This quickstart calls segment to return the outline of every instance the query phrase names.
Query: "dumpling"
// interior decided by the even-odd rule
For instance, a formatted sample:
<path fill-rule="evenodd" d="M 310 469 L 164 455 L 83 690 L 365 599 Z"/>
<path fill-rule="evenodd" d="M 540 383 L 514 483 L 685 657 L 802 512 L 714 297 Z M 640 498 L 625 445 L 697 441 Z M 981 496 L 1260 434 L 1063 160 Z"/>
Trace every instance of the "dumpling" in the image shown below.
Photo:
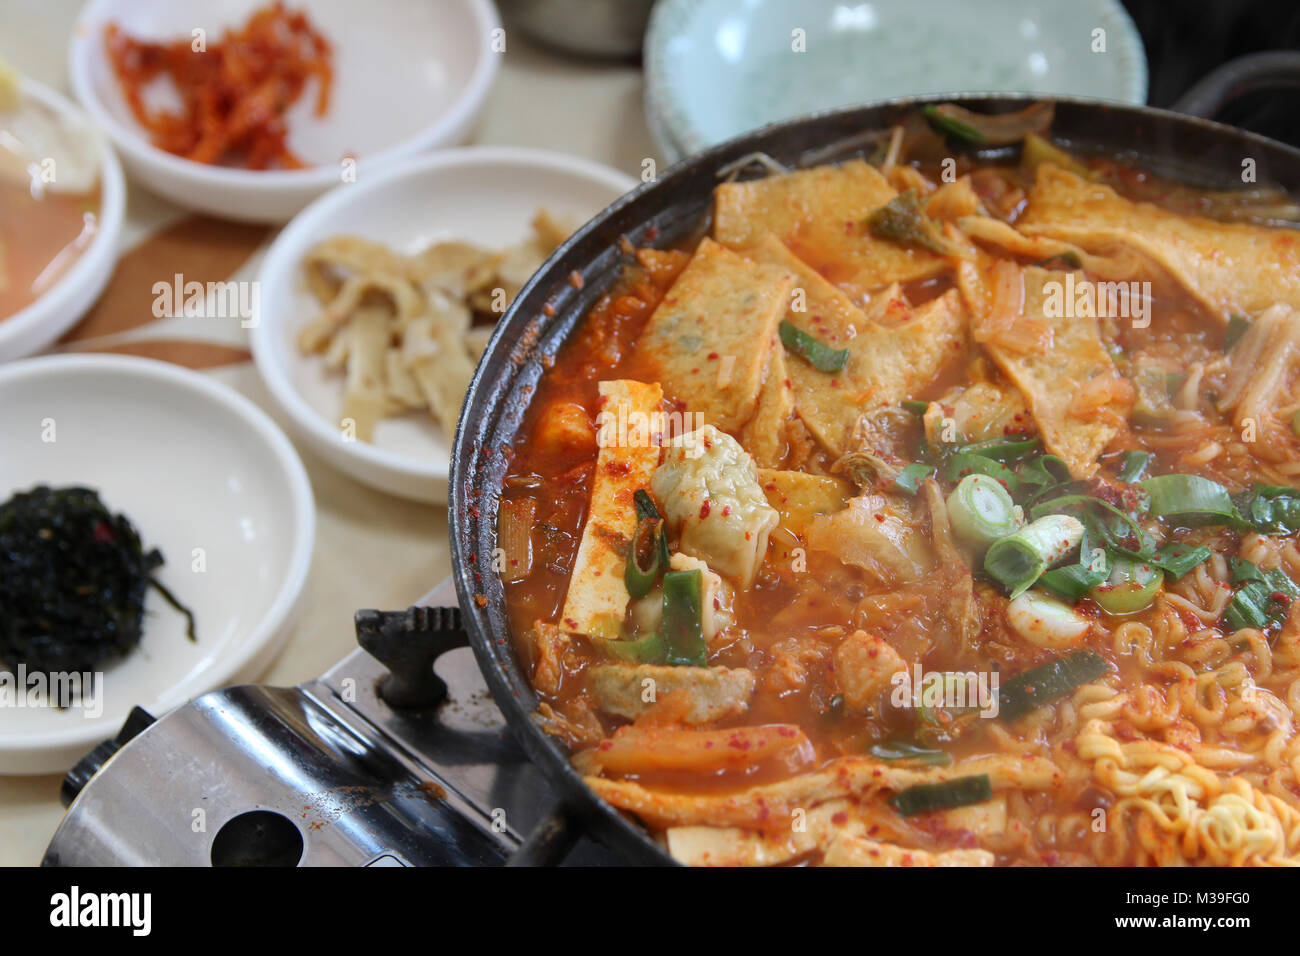
<path fill-rule="evenodd" d="M 734 438 L 708 424 L 698 430 L 675 437 L 665 450 L 664 459 L 651 478 L 650 489 L 661 508 L 670 529 L 678 534 L 680 551 L 705 561 L 710 567 L 746 588 L 752 583 L 766 550 L 769 535 L 779 522 L 778 512 L 769 504 L 760 485 L 752 459 Z"/>

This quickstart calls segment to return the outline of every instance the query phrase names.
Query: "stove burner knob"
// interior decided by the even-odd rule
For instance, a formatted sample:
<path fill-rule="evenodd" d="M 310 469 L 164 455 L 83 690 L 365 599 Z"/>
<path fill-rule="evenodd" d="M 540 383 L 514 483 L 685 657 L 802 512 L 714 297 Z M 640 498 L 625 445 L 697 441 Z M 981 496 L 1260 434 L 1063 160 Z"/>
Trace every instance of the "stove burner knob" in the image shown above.
<path fill-rule="evenodd" d="M 137 706 L 133 708 L 115 738 L 103 741 L 77 763 L 66 775 L 61 786 L 60 797 L 63 806 L 69 806 L 94 776 L 117 751 L 157 720 L 145 710 Z"/>
<path fill-rule="evenodd" d="M 411 607 L 404 611 L 361 610 L 355 614 L 355 628 L 359 645 L 388 668 L 390 673 L 380 683 L 379 694 L 391 707 L 402 709 L 421 709 L 434 707 L 446 698 L 447 686 L 434 672 L 433 665 L 438 656 L 451 649 L 468 646 L 468 636 L 462 627 L 459 607 Z"/>

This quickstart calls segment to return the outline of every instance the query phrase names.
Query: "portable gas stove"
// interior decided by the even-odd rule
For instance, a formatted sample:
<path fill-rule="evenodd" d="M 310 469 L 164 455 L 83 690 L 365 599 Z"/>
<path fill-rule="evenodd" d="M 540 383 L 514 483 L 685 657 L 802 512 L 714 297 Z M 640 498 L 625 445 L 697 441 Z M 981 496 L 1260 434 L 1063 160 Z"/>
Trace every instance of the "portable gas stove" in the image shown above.
<path fill-rule="evenodd" d="M 186 866 L 237 865 L 369 866 L 618 863 L 610 852 L 584 836 L 571 843 L 572 829 L 561 824 L 558 798 L 541 771 L 520 750 L 489 693 L 461 627 L 454 590 L 450 578 L 407 612 L 359 611 L 356 623 L 359 648 L 317 679 L 292 688 L 238 686 L 209 693 L 156 719 L 137 707 L 116 738 L 100 745 L 66 776 L 62 797 L 69 810 L 47 848 L 43 866 L 148 865 Z"/>

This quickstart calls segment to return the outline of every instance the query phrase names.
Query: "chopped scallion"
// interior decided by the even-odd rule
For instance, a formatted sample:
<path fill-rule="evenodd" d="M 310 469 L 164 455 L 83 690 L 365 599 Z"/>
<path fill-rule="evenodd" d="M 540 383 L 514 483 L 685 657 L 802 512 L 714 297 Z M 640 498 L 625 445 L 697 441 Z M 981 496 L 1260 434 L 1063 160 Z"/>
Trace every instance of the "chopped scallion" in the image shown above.
<path fill-rule="evenodd" d="M 1082 522 L 1070 515 L 1046 515 L 993 543 L 985 556 L 984 570 L 1008 589 L 1010 597 L 1014 598 L 1032 586 L 1045 571 L 1059 561 L 1080 544 L 1084 530 Z"/>
<path fill-rule="evenodd" d="M 909 495 L 915 495 L 919 490 L 921 482 L 933 475 L 936 470 L 935 466 L 917 463 L 911 463 L 904 467 L 893 480 L 892 484 L 895 489 Z"/>
<path fill-rule="evenodd" d="M 1107 671 L 1108 665 L 1101 656 L 1090 650 L 1081 650 L 1025 671 L 1002 683 L 999 698 L 999 718 L 1005 721 L 1014 721 L 1032 710 L 1067 694 L 1079 687 L 1097 679 Z"/>
<path fill-rule="evenodd" d="M 1177 516 L 1210 519 L 1222 519 L 1218 523 L 1236 524 L 1240 520 L 1237 510 L 1227 489 L 1218 483 L 1197 475 L 1170 474 L 1153 477 L 1140 482 L 1140 487 L 1150 495 L 1150 513 L 1159 517 Z"/>
<path fill-rule="evenodd" d="M 1243 334 L 1249 329 L 1251 322 L 1247 317 L 1239 314 L 1233 314 L 1230 319 L 1225 331 L 1224 352 L 1230 351 Z"/>
<path fill-rule="evenodd" d="M 1000 483 L 986 475 L 972 474 L 962 479 L 947 499 L 948 516 L 954 532 L 963 542 L 977 549 L 983 549 L 999 539 L 1015 532 L 1020 525 L 1011 496 Z"/>
<path fill-rule="evenodd" d="M 959 446 L 955 452 L 975 454 L 1003 462 L 1008 462 L 1020 460 L 1040 446 L 1040 439 L 1033 437 L 1003 437 Z"/>
<path fill-rule="evenodd" d="M 666 662 L 675 666 L 707 666 L 707 649 L 702 630 L 702 598 L 703 588 L 702 573 L 698 570 L 670 571 L 663 575 L 663 605 L 660 628 L 666 648 Z"/>
<path fill-rule="evenodd" d="M 957 452 L 946 461 L 945 476 L 948 481 L 958 482 L 964 477 L 978 474 L 988 476 L 1004 486 L 1013 495 L 1019 487 L 1019 481 L 1014 472 L 997 460 L 976 453 Z"/>
<path fill-rule="evenodd" d="M 1128 483 L 1136 482 L 1142 478 L 1155 456 L 1149 452 L 1137 450 L 1129 450 L 1124 453 L 1122 466 L 1118 476 L 1119 480 Z"/>
<path fill-rule="evenodd" d="M 646 517 L 639 520 L 628 554 L 625 568 L 624 581 L 629 595 L 634 599 L 641 599 L 651 592 L 662 568 L 661 564 L 660 541 L 664 534 L 662 519 Z"/>
<path fill-rule="evenodd" d="M 849 349 L 834 349 L 791 323 L 783 320 L 779 327 L 779 335 L 784 347 L 802 358 L 819 371 L 829 373 L 842 371 L 846 366 L 849 354 Z"/>
<path fill-rule="evenodd" d="M 1106 612 L 1116 615 L 1130 614 L 1145 609 L 1154 601 L 1163 584 L 1163 571 L 1148 562 L 1136 561 L 1120 555 L 1112 560 L 1110 573 L 1106 581 L 1094 588 L 1090 595 Z"/>
<path fill-rule="evenodd" d="M 1202 545 L 1194 546 L 1178 543 L 1171 543 L 1160 548 L 1148 562 L 1161 569 L 1173 580 L 1177 580 L 1209 558 L 1212 553 L 1210 548 Z"/>
<path fill-rule="evenodd" d="M 991 781 L 987 773 L 973 776 L 959 777 L 931 784 L 919 784 L 903 789 L 889 798 L 888 803 L 903 817 L 949 809 L 983 802 L 992 799 Z"/>
<path fill-rule="evenodd" d="M 872 745 L 868 750 L 871 755 L 885 761 L 896 763 L 930 766 L 947 766 L 953 763 L 952 755 L 943 750 L 927 748 L 905 741 L 887 740 Z"/>

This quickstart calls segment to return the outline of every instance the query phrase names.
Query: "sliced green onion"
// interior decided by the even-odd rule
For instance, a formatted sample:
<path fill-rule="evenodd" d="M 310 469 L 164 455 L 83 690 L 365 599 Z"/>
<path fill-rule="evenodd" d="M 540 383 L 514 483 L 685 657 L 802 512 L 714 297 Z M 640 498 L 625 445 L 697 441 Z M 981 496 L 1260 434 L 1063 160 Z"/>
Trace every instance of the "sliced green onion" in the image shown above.
<path fill-rule="evenodd" d="M 866 220 L 869 231 L 874 237 L 902 244 L 919 246 L 942 256 L 963 256 L 967 254 L 963 249 L 945 236 L 940 225 L 925 214 L 921 207 L 917 191 L 913 188 L 900 193 L 884 205 L 873 211 Z"/>
<path fill-rule="evenodd" d="M 1300 491 L 1293 487 L 1256 485 L 1247 492 L 1237 496 L 1234 501 L 1238 514 L 1256 530 L 1268 534 L 1290 534 L 1300 530 Z"/>
<path fill-rule="evenodd" d="M 1178 543 L 1171 543 L 1160 548 L 1150 560 L 1149 563 L 1161 569 L 1173 580 L 1177 580 L 1192 570 L 1211 556 L 1212 552 L 1210 548 L 1204 545 L 1194 546 Z"/>
<path fill-rule="evenodd" d="M 1108 563 L 1104 561 L 1088 564 L 1080 563 L 1053 569 L 1046 572 L 1038 579 L 1038 585 L 1072 601 L 1076 601 L 1085 596 L 1094 588 L 1106 580 L 1108 573 L 1106 569 Z"/>
<path fill-rule="evenodd" d="M 1070 482 L 1071 476 L 1068 467 L 1063 460 L 1054 455 L 1048 454 L 1030 460 L 1022 464 L 1017 471 L 1017 477 L 1021 484 L 1034 486 L 1043 489 Z"/>
<path fill-rule="evenodd" d="M 954 450 L 958 453 L 970 453 L 1004 462 L 1016 461 L 1024 457 L 1037 448 L 1041 443 L 1037 437 L 1025 438 L 1002 437 L 960 446 Z"/>
<path fill-rule="evenodd" d="M 1236 584 L 1248 581 L 1264 581 L 1262 573 L 1256 564 L 1248 560 L 1232 556 L 1229 560 L 1230 575 L 1232 583 Z"/>
<path fill-rule="evenodd" d="M 697 569 L 688 571 L 668 571 L 663 578 L 663 605 L 660 628 L 666 647 L 667 664 L 677 666 L 707 666 L 707 648 L 702 631 L 702 596 L 703 590 L 702 573 Z"/>
<path fill-rule="evenodd" d="M 908 741 L 884 741 L 872 745 L 868 750 L 871 755 L 883 761 L 922 766 L 947 766 L 953 763 L 952 755 L 942 750 L 922 747 Z"/>
<path fill-rule="evenodd" d="M 917 463 L 906 465 L 893 480 L 892 485 L 897 490 L 910 495 L 915 495 L 919 490 L 921 482 L 933 475 L 936 470 L 935 466 Z"/>
<path fill-rule="evenodd" d="M 984 570 L 1008 589 L 1011 598 L 1015 598 L 1035 583 L 1042 574 L 1080 544 L 1085 528 L 1078 519 L 1068 515 L 1047 515 L 992 543 L 985 557 Z"/>
<path fill-rule="evenodd" d="M 1101 656 L 1090 650 L 1081 650 L 1018 674 L 1002 684 L 999 697 L 999 718 L 1008 722 L 1016 720 L 1030 711 L 1061 697 L 1102 676 L 1108 669 L 1107 663 Z"/>
<path fill-rule="evenodd" d="M 992 798 L 991 782 L 987 773 L 973 776 L 959 777 L 933 784 L 919 784 L 903 789 L 889 798 L 888 803 L 903 817 L 949 809 L 984 802 Z"/>
<path fill-rule="evenodd" d="M 999 539 L 1015 532 L 1020 524 L 1012 497 L 1000 483 L 986 475 L 972 474 L 962 479 L 947 499 L 947 511 L 954 533 L 967 544 L 981 550 Z"/>
<path fill-rule="evenodd" d="M 1109 614 L 1119 615 L 1134 613 L 1151 605 L 1163 584 L 1163 571 L 1148 562 L 1136 561 L 1119 555 L 1111 563 L 1111 571 L 1105 583 L 1094 588 L 1090 595 Z"/>
<path fill-rule="evenodd" d="M 1038 134 L 1030 133 L 1024 139 L 1021 155 L 1021 167 L 1034 174 L 1042 163 L 1050 163 L 1084 177 L 1089 176 L 1089 169 L 1068 153 Z M 1080 268 L 1077 264 L 1071 268 Z"/>
<path fill-rule="evenodd" d="M 801 357 L 819 371 L 829 373 L 842 371 L 846 366 L 849 353 L 848 349 L 834 349 L 784 319 L 779 325 L 779 336 L 785 348 Z"/>
<path fill-rule="evenodd" d="M 1153 453 L 1137 450 L 1131 450 L 1124 453 L 1122 466 L 1118 476 L 1119 480 L 1128 483 L 1132 483 L 1140 480 L 1155 457 Z"/>
<path fill-rule="evenodd" d="M 609 658 L 631 663 L 664 664 L 668 657 L 668 651 L 662 635 L 658 632 L 652 632 L 640 638 L 628 640 L 611 639 L 592 636 L 588 637 L 589 641 L 598 652 Z"/>
<path fill-rule="evenodd" d="M 1230 319 L 1225 331 L 1225 337 L 1223 349 L 1225 352 L 1230 351 L 1245 332 L 1249 329 L 1251 322 L 1247 317 L 1239 314 L 1233 314 Z"/>
<path fill-rule="evenodd" d="M 901 403 L 902 408 L 919 416 L 924 415 L 928 410 L 930 402 L 915 400 L 906 400 Z"/>
<path fill-rule="evenodd" d="M 948 481 L 957 482 L 970 475 L 986 475 L 1003 485 L 1013 495 L 1019 487 L 1019 482 L 1014 472 L 997 460 L 979 454 L 958 452 L 947 460 L 945 475 Z"/>
<path fill-rule="evenodd" d="M 931 104 L 922 107 L 922 113 L 937 131 L 976 146 L 1003 146 L 1021 142 L 1031 134 L 1042 134 L 1050 127 L 1054 113 L 1054 103 L 1043 100 L 1018 111 L 998 114 L 977 113 L 951 103 Z"/>
<path fill-rule="evenodd" d="M 1067 494 L 1034 504 L 1030 511 L 1031 517 L 1036 519 L 1050 514 L 1075 510 L 1083 511 L 1096 537 L 1106 542 L 1115 549 L 1141 557 L 1154 553 L 1156 544 L 1153 536 L 1138 524 L 1134 518 L 1102 499 L 1083 494 Z M 1088 509 L 1096 509 L 1117 521 L 1124 529 L 1122 535 L 1104 521 L 1089 514 Z"/>
<path fill-rule="evenodd" d="M 628 554 L 624 576 L 624 581 L 629 595 L 634 599 L 640 599 L 650 593 L 663 567 L 661 561 L 660 542 L 664 535 L 662 519 L 644 517 L 639 520 Z"/>
<path fill-rule="evenodd" d="M 1262 570 L 1251 562 L 1233 557 L 1230 561 L 1233 583 L 1242 585 L 1234 594 L 1223 612 L 1223 624 L 1233 631 L 1246 627 L 1264 629 L 1281 623 L 1287 618 L 1291 606 L 1300 594 L 1300 588 L 1280 569 Z"/>
<path fill-rule="evenodd" d="M 1073 602 L 1083 597 L 1094 587 L 1106 580 L 1109 573 L 1109 558 L 1104 548 L 1100 547 L 1089 527 L 1088 522 L 1084 522 L 1084 533 L 1079 545 L 1079 558 L 1077 562 L 1047 571 L 1040 578 L 1037 584 Z"/>
<path fill-rule="evenodd" d="M 940 105 L 931 104 L 922 108 L 922 112 L 936 131 L 942 134 L 976 146 L 984 146 L 988 144 L 987 138 L 975 127 L 959 116 L 950 115 L 940 109 Z"/>
<path fill-rule="evenodd" d="M 1153 515 L 1161 517 L 1175 516 L 1224 519 L 1224 523 L 1235 524 L 1240 520 L 1237 510 L 1227 489 L 1218 483 L 1200 476 L 1172 474 L 1153 477 L 1140 482 L 1140 487 L 1150 495 L 1151 503 L 1150 510 Z"/>
<path fill-rule="evenodd" d="M 649 493 L 644 489 L 637 489 L 633 496 L 635 509 L 638 520 L 638 524 L 645 519 L 661 520 L 662 517 Z M 670 553 L 667 542 L 666 529 L 661 528 L 658 544 L 660 571 L 666 571 L 669 565 Z"/>
<path fill-rule="evenodd" d="M 638 519 L 648 518 L 657 519 L 662 517 L 649 493 L 646 489 L 640 488 L 634 492 L 633 499 L 634 505 Z"/>

